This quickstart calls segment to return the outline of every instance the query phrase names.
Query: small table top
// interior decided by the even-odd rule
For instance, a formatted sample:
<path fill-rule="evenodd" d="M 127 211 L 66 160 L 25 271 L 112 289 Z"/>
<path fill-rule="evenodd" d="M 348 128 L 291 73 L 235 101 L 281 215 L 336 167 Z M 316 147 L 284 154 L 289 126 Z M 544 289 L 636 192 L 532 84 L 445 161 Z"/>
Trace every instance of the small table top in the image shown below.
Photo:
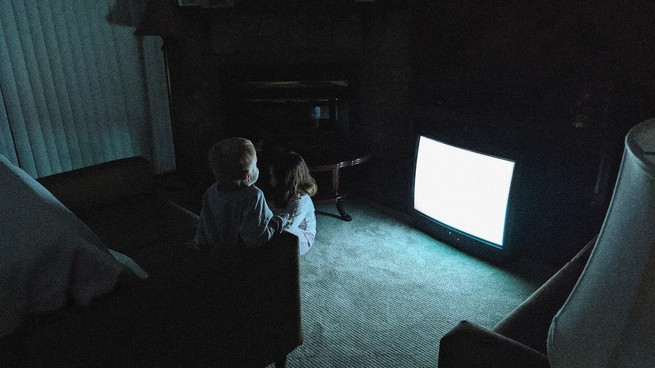
<path fill-rule="evenodd" d="M 329 171 L 337 170 L 341 168 L 350 167 L 366 162 L 370 159 L 370 154 L 365 154 L 365 155 L 352 159 L 348 159 L 348 160 L 330 164 L 325 164 L 314 166 L 309 166 L 310 171 L 316 172 Z"/>

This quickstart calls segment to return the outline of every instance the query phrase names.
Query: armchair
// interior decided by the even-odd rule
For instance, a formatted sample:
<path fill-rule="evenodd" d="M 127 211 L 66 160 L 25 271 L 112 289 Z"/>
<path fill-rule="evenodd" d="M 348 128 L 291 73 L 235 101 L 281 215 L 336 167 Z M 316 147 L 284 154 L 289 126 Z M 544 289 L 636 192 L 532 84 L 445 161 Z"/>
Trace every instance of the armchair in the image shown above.
<path fill-rule="evenodd" d="M 441 338 L 438 365 L 441 368 L 461 368 L 489 367 L 546 368 L 550 367 L 547 356 L 547 338 L 552 319 L 567 299 L 584 268 L 596 240 L 596 237 L 585 245 L 582 250 L 527 299 L 492 329 L 488 329 L 464 320 Z"/>
<path fill-rule="evenodd" d="M 138 156 L 96 165 L 39 179 L 43 186 L 86 224 L 108 248 L 128 255 L 151 276 L 144 280 L 123 280 L 110 292 L 94 299 L 87 307 L 69 303 L 58 309 L 40 313 L 28 310 L 19 326 L 0 338 L 0 366 L 9 368 L 34 367 L 263 367 L 272 363 L 283 367 L 287 354 L 302 343 L 299 277 L 298 238 L 290 233 L 279 234 L 263 247 L 248 249 L 210 249 L 198 251 L 185 248 L 184 243 L 193 236 L 198 216 L 171 202 L 155 186 L 150 163 Z M 47 286 L 52 280 L 35 275 L 33 284 Z"/>
<path fill-rule="evenodd" d="M 52 313 L 29 316 L 13 335 L 6 337 L 0 346 L 0 360 L 9 367 L 87 367 L 92 366 L 115 367 L 263 367 L 273 362 L 278 367 L 284 367 L 287 354 L 302 343 L 298 270 L 298 239 L 293 235 L 284 232 L 265 247 L 249 249 L 216 249 L 197 251 L 182 248 L 168 249 L 158 256 L 168 259 L 169 273 L 153 275 L 139 283 L 123 285 L 87 307 L 69 307 Z"/>

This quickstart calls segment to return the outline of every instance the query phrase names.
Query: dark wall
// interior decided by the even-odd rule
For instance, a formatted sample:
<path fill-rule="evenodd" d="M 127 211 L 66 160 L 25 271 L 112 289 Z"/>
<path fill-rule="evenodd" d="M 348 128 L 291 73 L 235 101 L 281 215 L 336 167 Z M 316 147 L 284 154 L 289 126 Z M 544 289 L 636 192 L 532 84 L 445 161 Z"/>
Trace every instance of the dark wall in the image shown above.
<path fill-rule="evenodd" d="M 412 27 L 411 63 L 413 74 L 412 88 L 414 101 L 447 107 L 473 109 L 490 114 L 514 115 L 520 128 L 531 123 L 532 128 L 550 130 L 556 134 L 572 126 L 594 133 L 599 132 L 622 133 L 636 121 L 624 123 L 616 120 L 633 120 L 649 113 L 643 106 L 630 117 L 609 115 L 629 112 L 625 104 L 654 79 L 655 75 L 654 34 L 650 28 L 655 16 L 653 3 L 649 1 L 623 2 L 605 0 L 592 2 L 582 1 L 555 3 L 548 1 L 487 3 L 479 1 L 443 2 L 419 6 Z"/>

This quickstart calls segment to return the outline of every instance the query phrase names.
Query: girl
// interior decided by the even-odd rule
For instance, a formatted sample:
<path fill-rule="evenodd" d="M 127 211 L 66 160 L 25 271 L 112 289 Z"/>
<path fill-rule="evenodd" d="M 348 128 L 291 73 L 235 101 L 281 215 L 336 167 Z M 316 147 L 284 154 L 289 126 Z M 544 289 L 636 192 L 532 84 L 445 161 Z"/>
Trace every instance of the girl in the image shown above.
<path fill-rule="evenodd" d="M 299 254 L 304 255 L 313 244 L 316 233 L 316 224 L 315 209 L 311 197 L 317 193 L 317 185 L 310 172 L 303 158 L 295 152 L 288 152 L 279 156 L 269 168 L 270 182 L 272 193 L 269 204 L 274 214 L 289 214 L 288 224 L 285 230 L 290 232 L 299 237 L 300 245 Z"/>

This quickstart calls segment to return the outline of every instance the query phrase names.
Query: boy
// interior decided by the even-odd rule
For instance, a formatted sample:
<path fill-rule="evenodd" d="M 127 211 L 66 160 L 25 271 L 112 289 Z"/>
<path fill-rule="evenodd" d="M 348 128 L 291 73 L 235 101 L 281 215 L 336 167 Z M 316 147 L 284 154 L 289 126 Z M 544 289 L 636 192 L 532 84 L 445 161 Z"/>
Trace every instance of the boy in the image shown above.
<path fill-rule="evenodd" d="M 288 221 L 286 214 L 274 216 L 266 203 L 263 192 L 254 185 L 258 178 L 257 158 L 255 148 L 250 140 L 243 138 L 229 138 L 220 141 L 212 147 L 208 155 L 208 163 L 217 181 L 206 190 L 203 198 L 200 219 L 193 242 L 197 245 L 206 245 L 218 247 L 240 246 L 253 247 L 263 245 L 276 233 L 283 231 Z"/>

